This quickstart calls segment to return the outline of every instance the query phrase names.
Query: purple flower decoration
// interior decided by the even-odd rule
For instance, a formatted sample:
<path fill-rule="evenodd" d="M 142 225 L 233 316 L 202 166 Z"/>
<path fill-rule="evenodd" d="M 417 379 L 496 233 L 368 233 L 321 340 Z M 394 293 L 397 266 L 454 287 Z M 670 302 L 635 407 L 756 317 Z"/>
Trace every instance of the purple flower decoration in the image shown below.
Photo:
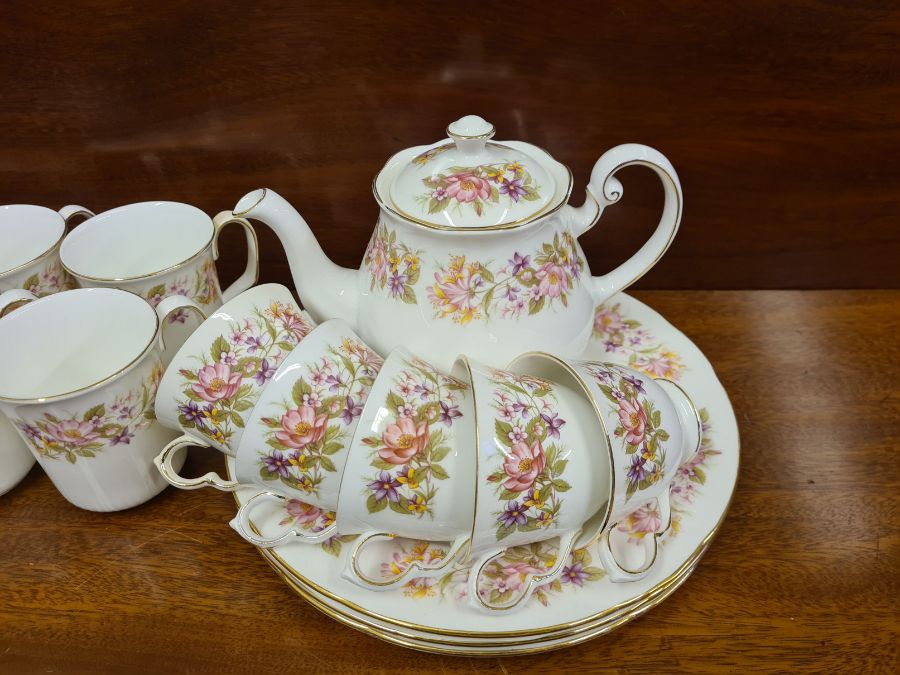
<path fill-rule="evenodd" d="M 556 412 L 551 415 L 542 412 L 541 417 L 547 426 L 547 430 L 549 435 L 555 438 L 560 438 L 560 434 L 559 430 L 566 424 L 566 421 L 560 418 Z"/>
<path fill-rule="evenodd" d="M 502 194 L 508 195 L 513 201 L 518 202 L 519 198 L 526 195 L 527 191 L 523 184 L 523 179 L 505 180 L 499 187 L 499 192 Z"/>
<path fill-rule="evenodd" d="M 272 454 L 262 458 L 266 468 L 270 473 L 276 473 L 283 477 L 288 477 L 289 473 L 288 469 L 289 465 L 289 460 L 280 450 L 273 450 Z"/>
<path fill-rule="evenodd" d="M 635 454 L 633 457 L 632 462 L 628 470 L 627 474 L 628 480 L 635 483 L 639 482 L 645 478 L 647 473 L 645 467 L 646 459 L 639 454 Z"/>
<path fill-rule="evenodd" d="M 247 349 L 248 353 L 252 354 L 259 349 L 263 348 L 262 342 L 260 337 L 251 336 L 246 338 L 244 343 Z"/>
<path fill-rule="evenodd" d="M 529 266 L 531 260 L 530 255 L 521 256 L 517 251 L 509 262 L 512 268 L 511 271 L 513 275 L 517 275 L 521 271 Z"/>
<path fill-rule="evenodd" d="M 348 395 L 345 401 L 345 407 L 341 412 L 340 417 L 344 422 L 344 423 L 349 425 L 355 418 L 360 416 L 362 411 L 362 406 L 351 397 Z"/>
<path fill-rule="evenodd" d="M 510 302 L 515 302 L 518 298 L 518 293 L 522 290 L 517 286 L 511 285 L 507 288 L 506 295 L 506 299 Z"/>
<path fill-rule="evenodd" d="M 333 375 L 328 375 L 325 381 L 329 386 L 329 391 L 336 393 L 340 389 L 343 384 L 343 377 L 340 375 L 335 375 L 331 374 Z"/>
<path fill-rule="evenodd" d="M 584 571 L 582 563 L 576 562 L 571 565 L 564 567 L 561 577 L 562 583 L 571 583 L 577 586 L 581 587 L 588 578 L 588 574 Z"/>
<path fill-rule="evenodd" d="M 131 439 L 134 438 L 134 433 L 132 433 L 128 427 L 124 427 L 121 432 L 115 435 L 111 440 L 112 445 L 129 444 Z"/>
<path fill-rule="evenodd" d="M 530 416 L 531 412 L 528 405 L 518 400 L 512 405 L 513 410 L 517 413 L 521 414 L 523 418 L 527 418 Z"/>
<path fill-rule="evenodd" d="M 22 428 L 23 431 L 31 440 L 36 441 L 41 438 L 41 433 L 40 429 L 32 425 L 25 424 Z"/>
<path fill-rule="evenodd" d="M 275 365 L 269 363 L 268 359 L 263 359 L 258 372 L 254 376 L 254 380 L 261 386 L 265 384 L 268 380 L 272 378 L 276 371 Z"/>
<path fill-rule="evenodd" d="M 433 393 L 433 389 L 431 385 L 426 382 L 421 384 L 417 384 L 414 388 L 415 392 L 420 394 L 420 397 L 423 401 L 428 399 L 431 395 Z"/>
<path fill-rule="evenodd" d="M 440 421 L 444 423 L 447 427 L 452 426 L 454 419 L 462 416 L 462 414 L 459 410 L 458 405 L 450 406 L 442 400 L 440 403 L 441 408 Z"/>
<path fill-rule="evenodd" d="M 391 295 L 396 298 L 402 296 L 405 290 L 405 285 L 408 279 L 407 275 L 401 274 L 394 272 L 390 277 L 388 281 Z"/>
<path fill-rule="evenodd" d="M 386 498 L 390 501 L 395 503 L 399 502 L 399 497 L 397 489 L 401 484 L 386 471 L 381 471 L 377 480 L 368 484 L 368 487 L 373 490 L 376 501 L 380 501 Z"/>
<path fill-rule="evenodd" d="M 187 420 L 196 424 L 202 423 L 204 419 L 203 411 L 200 409 L 196 402 L 189 400 L 186 404 L 178 406 L 178 411 L 185 416 Z"/>
<path fill-rule="evenodd" d="M 505 510 L 499 515 L 497 519 L 505 528 L 509 528 L 515 525 L 525 525 L 527 522 L 525 511 L 516 501 L 512 500 L 507 502 Z"/>
<path fill-rule="evenodd" d="M 643 382 L 639 378 L 629 375 L 623 376 L 623 380 L 627 382 L 639 393 L 645 394 L 646 390 L 644 389 Z"/>

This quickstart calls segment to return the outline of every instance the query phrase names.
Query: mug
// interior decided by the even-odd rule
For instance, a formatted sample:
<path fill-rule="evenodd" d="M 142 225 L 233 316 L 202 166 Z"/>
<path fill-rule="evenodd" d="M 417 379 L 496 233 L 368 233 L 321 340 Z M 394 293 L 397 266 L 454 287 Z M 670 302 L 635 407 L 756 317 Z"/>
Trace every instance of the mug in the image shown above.
<path fill-rule="evenodd" d="M 194 480 L 180 477 L 170 463 L 181 448 L 196 443 L 192 438 L 183 437 L 169 444 L 155 461 L 159 470 L 169 483 L 182 489 L 194 489 L 208 485 L 226 491 L 254 485 L 263 487 L 265 491 L 242 506 L 233 522 L 235 528 L 249 543 L 266 548 L 278 545 L 294 537 L 305 543 L 317 543 L 334 535 L 334 515 L 348 447 L 382 360 L 342 320 L 330 320 L 316 327 L 285 358 L 264 390 L 248 417 L 246 428 L 236 453 L 235 481 L 227 481 L 212 472 Z M 261 497 L 282 501 L 290 499 L 298 500 L 305 511 L 297 529 L 290 529 L 273 538 L 265 538 L 254 533 L 250 521 L 251 513 Z"/>
<path fill-rule="evenodd" d="M 249 289 L 227 302 L 200 325 L 181 346 L 163 375 L 156 400 L 155 411 L 160 423 L 185 434 L 178 441 L 180 445 L 211 446 L 234 458 L 247 424 L 250 413 L 264 388 L 273 377 L 282 361 L 312 329 L 314 324 L 299 308 L 288 289 L 280 284 L 265 284 Z"/>
<path fill-rule="evenodd" d="M 361 533 L 348 557 L 344 575 L 362 587 L 375 590 L 386 590 L 404 584 L 412 576 L 436 576 L 468 553 L 476 494 L 475 477 L 475 412 L 471 386 L 464 368 L 457 369 L 456 376 L 448 376 L 400 347 L 388 356 L 374 385 L 352 444 L 340 490 L 336 519 L 342 535 Z M 452 542 L 446 554 L 441 560 L 415 562 L 389 579 L 369 571 L 367 560 L 378 557 L 378 542 L 396 536 L 415 539 Z M 367 555 L 368 550 L 376 550 L 375 556 Z"/>
<path fill-rule="evenodd" d="M 599 558 L 612 582 L 639 581 L 650 572 L 657 557 L 660 539 L 667 534 L 671 521 L 668 489 L 679 466 L 693 456 L 699 448 L 702 428 L 699 414 L 686 392 L 674 382 L 654 378 L 621 365 L 561 358 L 547 353 L 535 352 L 517 357 L 510 367 L 518 372 L 536 373 L 557 379 L 572 378 L 582 387 L 603 425 L 609 472 L 612 477 L 609 502 L 604 513 L 585 523 L 582 541 L 576 547 L 587 546 L 599 539 Z M 657 501 L 663 525 L 659 532 L 642 538 L 643 563 L 632 569 L 614 553 L 612 538 L 620 522 L 637 509 L 653 500 Z"/>
<path fill-rule="evenodd" d="M 194 301 L 207 315 L 256 283 L 258 276 L 258 246 L 255 232 L 249 222 L 224 212 L 211 219 L 201 210 L 187 204 L 163 201 L 130 204 L 109 210 L 87 219 L 66 236 L 60 249 L 61 265 L 84 287 L 115 287 L 135 293 L 155 306 L 167 296 L 181 295 Z M 220 288 L 215 262 L 219 256 L 218 239 L 223 228 L 232 223 L 238 223 L 245 231 L 249 258 L 244 273 L 223 292 Z M 186 325 L 188 312 L 176 312 L 169 319 L 173 326 L 169 331 L 170 357 L 196 326 Z"/>
<path fill-rule="evenodd" d="M 138 505 L 160 492 L 167 484 L 153 468 L 153 455 L 175 435 L 154 421 L 153 404 L 162 372 L 163 333 L 160 326 L 171 313 L 184 309 L 197 310 L 196 305 L 186 298 L 172 298 L 155 309 L 133 294 L 114 289 L 76 289 L 37 299 L 23 291 L 9 291 L 0 296 L 0 311 L 9 304 L 31 300 L 0 321 L 0 410 L 8 417 L 58 490 L 75 506 L 94 511 L 115 511 Z"/>
<path fill-rule="evenodd" d="M 550 583 L 562 574 L 569 553 L 580 541 L 585 523 L 607 510 L 611 478 L 604 434 L 599 418 L 580 385 L 558 373 L 522 374 L 526 368 L 502 370 L 491 368 L 460 357 L 470 370 L 477 418 L 478 491 L 471 545 L 473 560 L 468 579 L 468 603 L 474 608 L 493 612 L 520 609 L 538 585 Z M 485 579 L 489 564 L 509 548 L 559 537 L 558 557 L 544 572 L 524 572 L 517 588 L 495 588 Z"/>
<path fill-rule="evenodd" d="M 16 289 L 28 291 L 38 297 L 73 288 L 76 282 L 62 268 L 59 258 L 59 247 L 69 222 L 76 217 L 94 215 L 82 206 L 67 206 L 57 212 L 47 208 L 33 205 L 0 205 L 0 265 L 0 292 Z M 0 494 L 4 494 L 22 480 L 36 461 L 13 427 L 4 416 L 0 413 Z M 11 303 L 4 309 L 8 311 L 20 303 Z M 28 301 L 31 296 L 24 296 L 18 302 Z"/>

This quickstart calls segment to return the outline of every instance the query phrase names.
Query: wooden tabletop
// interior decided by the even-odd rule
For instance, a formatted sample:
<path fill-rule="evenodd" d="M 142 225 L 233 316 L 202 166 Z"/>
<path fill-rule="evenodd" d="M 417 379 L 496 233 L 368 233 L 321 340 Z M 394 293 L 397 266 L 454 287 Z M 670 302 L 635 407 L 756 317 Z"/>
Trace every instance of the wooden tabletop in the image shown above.
<path fill-rule="evenodd" d="M 320 672 L 324 673 L 539 672 L 780 671 L 897 672 L 900 473 L 896 456 L 900 443 L 900 291 L 645 291 L 634 294 L 665 315 L 706 353 L 731 397 L 741 430 L 741 472 L 731 511 L 713 544 L 691 578 L 663 604 L 611 634 L 559 652 L 533 656 L 482 660 L 415 653 L 366 637 L 325 617 L 296 597 L 276 576 L 261 557 L 226 527 L 235 507 L 231 495 L 211 491 L 185 492 L 170 489 L 149 503 L 124 513 L 96 514 L 69 506 L 38 468 L 0 502 L 0 673 Z M 221 466 L 221 457 L 196 451 L 190 460 L 192 472 Z"/>

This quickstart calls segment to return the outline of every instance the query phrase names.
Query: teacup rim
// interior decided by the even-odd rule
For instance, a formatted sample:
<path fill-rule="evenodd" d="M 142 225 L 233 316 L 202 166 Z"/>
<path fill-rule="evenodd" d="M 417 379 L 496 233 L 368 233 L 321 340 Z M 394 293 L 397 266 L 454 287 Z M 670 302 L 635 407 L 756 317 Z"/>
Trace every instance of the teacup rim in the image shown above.
<path fill-rule="evenodd" d="M 77 227 L 67 234 L 64 227 L 63 233 L 58 243 L 60 248 L 60 264 L 66 272 L 80 280 L 109 284 L 145 280 L 162 276 L 179 269 L 202 257 L 212 247 L 215 236 L 216 228 L 212 218 L 204 211 L 198 207 L 187 203 L 170 200 L 146 200 L 118 206 L 96 214 L 87 219 Z M 70 241 L 75 242 L 78 235 L 79 228 L 84 228 L 91 220 L 116 212 L 123 212 L 128 209 L 159 204 L 172 205 L 189 209 L 203 215 L 208 222 L 210 227 L 209 237 L 201 247 L 187 258 L 161 269 L 138 275 L 118 277 L 106 276 L 99 277 L 76 271 L 66 263 L 63 256 L 66 243 Z M 82 229 L 82 233 L 88 230 Z"/>
<path fill-rule="evenodd" d="M 22 271 L 48 257 L 60 248 L 62 243 L 66 236 L 66 223 L 65 219 L 59 212 L 44 206 L 32 204 L 2 204 L 0 209 L 12 207 L 24 207 L 48 212 L 59 218 L 60 228 L 59 233 L 53 243 L 47 248 L 40 253 L 28 260 L 18 264 L 11 268 L 0 270 L 0 279 Z"/>
<path fill-rule="evenodd" d="M 161 327 L 161 323 L 159 315 L 155 309 L 136 295 L 124 290 L 113 288 L 79 288 L 50 295 L 28 303 L 15 313 L 6 319 L 27 315 L 19 313 L 31 306 L 36 306 L 42 303 L 64 302 L 66 297 L 72 298 L 72 294 L 98 293 L 133 297 L 141 301 L 139 306 L 145 306 L 152 314 L 154 321 L 154 329 L 146 344 L 132 360 L 114 372 L 94 382 L 72 390 L 49 396 L 18 398 L 5 396 L 0 392 L 0 403 L 16 405 L 48 404 L 70 399 L 99 389 L 119 379 L 140 364 L 150 351 L 154 349 L 159 338 Z"/>

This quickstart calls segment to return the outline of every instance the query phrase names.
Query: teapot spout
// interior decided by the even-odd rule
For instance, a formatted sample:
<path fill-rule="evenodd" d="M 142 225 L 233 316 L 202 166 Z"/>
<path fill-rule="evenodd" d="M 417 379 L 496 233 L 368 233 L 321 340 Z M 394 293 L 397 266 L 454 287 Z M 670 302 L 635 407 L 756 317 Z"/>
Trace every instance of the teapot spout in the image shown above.
<path fill-rule="evenodd" d="M 270 189 L 262 188 L 250 192 L 240 199 L 233 211 L 234 216 L 258 220 L 269 226 L 279 238 L 286 252 L 297 294 L 300 300 L 313 319 L 319 322 L 333 318 L 341 318 L 352 325 L 356 323 L 358 296 L 358 271 L 338 266 L 328 259 L 303 217 L 282 196 Z"/>

